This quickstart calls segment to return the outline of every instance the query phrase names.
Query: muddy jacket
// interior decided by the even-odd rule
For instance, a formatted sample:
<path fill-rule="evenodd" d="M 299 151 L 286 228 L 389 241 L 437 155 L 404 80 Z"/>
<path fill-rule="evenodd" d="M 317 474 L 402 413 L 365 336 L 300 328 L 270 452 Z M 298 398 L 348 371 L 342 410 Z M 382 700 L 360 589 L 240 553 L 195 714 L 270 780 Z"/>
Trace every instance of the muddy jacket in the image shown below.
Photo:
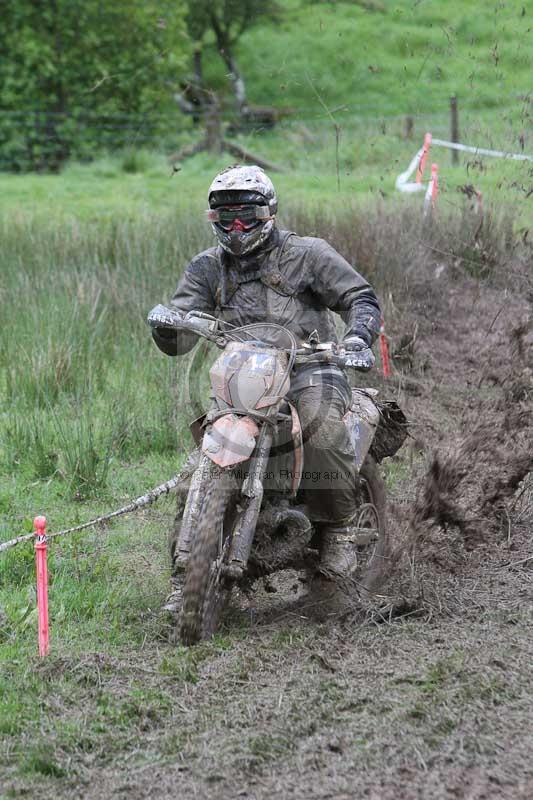
<path fill-rule="evenodd" d="M 324 240 L 275 229 L 266 246 L 257 254 L 237 260 L 217 246 L 198 254 L 188 265 L 171 302 L 172 307 L 184 313 L 193 310 L 205 312 L 237 325 L 265 322 L 275 322 L 283 325 L 303 341 L 316 329 L 322 342 L 337 340 L 333 311 L 339 314 L 346 325 L 345 336 L 358 335 L 370 345 L 378 335 L 380 320 L 380 308 L 374 291 L 364 278 Z M 170 355 L 185 354 L 198 339 L 188 332 L 173 334 L 155 329 L 152 334 L 159 349 Z"/>

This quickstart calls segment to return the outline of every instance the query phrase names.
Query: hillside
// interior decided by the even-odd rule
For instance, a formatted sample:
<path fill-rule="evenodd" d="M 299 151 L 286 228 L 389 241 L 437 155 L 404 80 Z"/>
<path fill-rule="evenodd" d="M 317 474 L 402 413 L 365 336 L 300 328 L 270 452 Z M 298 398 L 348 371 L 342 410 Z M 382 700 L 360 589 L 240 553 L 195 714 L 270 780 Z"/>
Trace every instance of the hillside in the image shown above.
<path fill-rule="evenodd" d="M 444 2 L 401 0 L 394 2 L 305 2 L 301 0 L 282 0 L 279 22 L 259 25 L 243 35 L 238 52 L 239 64 L 248 81 L 248 91 L 252 102 L 285 106 L 296 109 L 300 115 L 313 116 L 324 113 L 317 101 L 317 91 L 328 108 L 347 107 L 351 112 L 364 117 L 394 114 L 435 112 L 447 107 L 449 95 L 456 93 L 466 107 L 479 109 L 512 106 L 517 110 L 517 101 L 531 90 L 533 3 L 529 0 L 495 3 L 455 0 Z M 207 77 L 216 82 L 214 59 Z"/>

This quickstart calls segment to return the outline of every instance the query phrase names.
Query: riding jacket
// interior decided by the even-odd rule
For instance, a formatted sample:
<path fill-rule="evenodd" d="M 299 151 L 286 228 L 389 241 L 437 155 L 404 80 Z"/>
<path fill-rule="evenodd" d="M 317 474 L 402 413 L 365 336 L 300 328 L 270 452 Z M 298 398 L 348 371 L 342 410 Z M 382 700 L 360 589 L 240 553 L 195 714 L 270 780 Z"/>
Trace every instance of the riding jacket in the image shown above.
<path fill-rule="evenodd" d="M 381 314 L 378 300 L 371 286 L 331 245 L 319 238 L 298 236 L 294 233 L 275 228 L 267 243 L 256 253 L 237 259 L 219 247 L 213 247 L 195 256 L 186 268 L 169 305 L 183 314 L 193 310 L 210 314 L 235 325 L 269 322 L 281 324 L 289 330 L 301 341 L 306 341 L 315 330 L 321 342 L 338 341 L 333 312 L 339 314 L 346 326 L 344 336 L 360 336 L 370 347 L 379 332 Z M 154 329 L 152 335 L 158 347 L 169 356 L 181 355 L 190 350 L 198 339 L 193 333 Z"/>

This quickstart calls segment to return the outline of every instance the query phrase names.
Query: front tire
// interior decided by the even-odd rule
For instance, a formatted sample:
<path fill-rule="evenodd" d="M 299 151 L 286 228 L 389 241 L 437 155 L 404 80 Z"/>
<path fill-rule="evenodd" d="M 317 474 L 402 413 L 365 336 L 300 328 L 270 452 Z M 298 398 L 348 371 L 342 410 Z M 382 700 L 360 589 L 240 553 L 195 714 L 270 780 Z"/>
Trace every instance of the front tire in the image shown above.
<path fill-rule="evenodd" d="M 231 541 L 231 521 L 234 516 L 232 507 L 237 491 L 237 484 L 231 472 L 221 470 L 210 475 L 197 522 L 197 529 L 195 533 L 186 572 L 183 593 L 183 607 L 180 624 L 180 641 L 187 646 L 209 638 L 216 632 L 223 612 L 231 595 L 231 585 L 224 576 L 223 569 Z"/>

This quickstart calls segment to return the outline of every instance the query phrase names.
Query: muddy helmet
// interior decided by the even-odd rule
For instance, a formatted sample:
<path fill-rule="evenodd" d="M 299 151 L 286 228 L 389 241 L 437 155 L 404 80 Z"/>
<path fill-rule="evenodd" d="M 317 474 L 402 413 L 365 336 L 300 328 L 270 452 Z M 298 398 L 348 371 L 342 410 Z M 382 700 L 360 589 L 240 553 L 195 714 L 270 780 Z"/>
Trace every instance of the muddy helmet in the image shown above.
<path fill-rule="evenodd" d="M 244 256 L 256 249 L 266 242 L 274 227 L 277 208 L 277 197 L 273 184 L 266 174 L 257 166 L 245 166 L 237 165 L 225 169 L 215 177 L 208 191 L 208 218 L 211 222 L 213 231 L 223 249 L 235 256 Z"/>

